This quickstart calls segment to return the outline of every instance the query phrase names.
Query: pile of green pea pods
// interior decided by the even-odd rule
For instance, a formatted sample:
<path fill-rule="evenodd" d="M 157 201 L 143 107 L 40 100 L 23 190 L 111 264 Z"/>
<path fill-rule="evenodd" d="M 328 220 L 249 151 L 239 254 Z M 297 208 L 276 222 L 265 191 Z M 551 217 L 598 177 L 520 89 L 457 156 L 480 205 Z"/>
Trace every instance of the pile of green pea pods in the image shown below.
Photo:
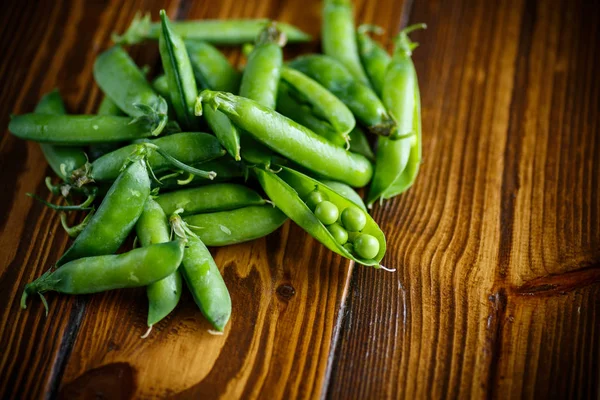
<path fill-rule="evenodd" d="M 231 296 L 207 246 L 225 246 L 269 235 L 290 218 L 329 249 L 360 264 L 379 268 L 386 251 L 385 235 L 367 211 L 375 201 L 388 199 L 406 191 L 415 181 L 421 161 L 421 130 L 419 88 L 411 54 L 416 46 L 406 34 L 425 25 L 409 26 L 397 36 L 392 57 L 368 33 L 382 33 L 379 27 L 354 25 L 352 4 L 347 0 L 324 0 L 321 54 L 304 55 L 284 63 L 282 47 L 288 43 L 311 41 L 310 36 L 291 25 L 263 20 L 232 20 L 170 21 L 162 10 L 159 22 L 151 22 L 149 16 L 137 16 L 125 34 L 113 37 L 116 44 L 96 57 L 93 76 L 105 96 L 96 115 L 68 115 L 58 90 L 45 95 L 33 113 L 13 117 L 8 128 L 16 137 L 39 142 L 45 157 L 61 181 L 56 185 L 47 177 L 47 187 L 68 204 L 43 203 L 61 212 L 62 225 L 74 241 L 52 269 L 25 287 L 21 304 L 25 309 L 27 296 L 38 293 L 47 309 L 44 291 L 72 294 L 94 293 L 118 288 L 147 287 L 149 328 L 167 316 L 178 305 L 184 281 L 201 311 L 217 331 L 223 331 L 231 315 Z M 139 68 L 122 46 L 157 39 L 163 72 L 149 81 L 146 68 Z M 236 69 L 214 45 L 243 46 L 247 59 L 243 71 Z M 80 225 L 68 226 L 65 211 L 88 211 Z M 116 254 L 133 231 L 135 235 L 133 250 Z M 366 205 L 354 188 L 369 186 Z M 375 154 L 369 142 L 376 142 Z"/>

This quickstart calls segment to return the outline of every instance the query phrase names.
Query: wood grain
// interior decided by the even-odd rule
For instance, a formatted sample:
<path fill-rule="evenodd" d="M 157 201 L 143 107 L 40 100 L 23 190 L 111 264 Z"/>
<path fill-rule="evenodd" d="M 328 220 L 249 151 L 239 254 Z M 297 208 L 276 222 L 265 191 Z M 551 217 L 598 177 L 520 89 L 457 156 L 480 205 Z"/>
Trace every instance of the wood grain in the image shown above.
<path fill-rule="evenodd" d="M 512 1 L 500 2 L 463 1 L 459 2 L 416 1 L 408 18 L 410 22 L 428 22 L 429 30 L 412 35 L 422 44 L 413 54 L 423 91 L 424 164 L 417 183 L 410 192 L 374 211 L 390 242 L 386 265 L 400 270 L 396 276 L 356 267 L 328 393 L 331 398 L 534 398 L 595 398 L 600 391 L 598 380 L 600 352 L 598 344 L 600 252 L 599 188 L 600 152 L 598 140 L 600 85 L 598 44 L 598 8 L 579 2 Z"/>
<path fill-rule="evenodd" d="M 290 222 L 268 238 L 212 251 L 233 296 L 233 318 L 223 336 L 213 336 L 189 295 L 184 294 L 180 306 L 143 341 L 147 305 L 144 289 L 77 297 L 49 295 L 50 313 L 46 320 L 40 302 L 33 299 L 25 312 L 17 304 L 24 285 L 42 273 L 59 257 L 70 241 L 60 228 L 57 214 L 24 197 L 27 191 L 49 198 L 42 179 L 50 172 L 37 145 L 17 140 L 5 131 L 0 140 L 0 300 L 5 307 L 0 315 L 0 399 L 9 398 L 339 398 L 596 398 L 600 393 L 600 345 L 597 339 L 600 328 L 600 145 L 599 6 L 579 0 L 433 1 L 355 1 L 359 21 L 382 25 L 388 32 L 383 40 L 390 49 L 390 37 L 408 23 L 427 22 L 429 30 L 412 35 L 421 45 L 414 54 L 423 97 L 424 162 L 418 181 L 410 191 L 373 211 L 387 235 L 389 251 L 384 264 L 399 269 L 395 275 L 353 265 L 328 251 Z M 175 19 L 266 17 L 291 22 L 318 37 L 320 26 L 320 4 L 315 0 L 193 2 L 189 1 L 109 0 L 91 2 L 62 0 L 54 2 L 11 2 L 3 8 L 0 27 L 2 109 L 18 114 L 31 111 L 42 94 L 58 86 L 72 113 L 92 113 L 102 97 L 91 76 L 94 58 L 110 44 L 110 33 L 125 30 L 137 9 L 156 13 L 163 7 Z M 128 49 L 139 65 L 161 66 L 155 43 L 148 43 Z M 320 49 L 317 42 L 286 49 L 286 57 Z M 243 62 L 238 50 L 225 50 L 233 62 Z M 0 126 L 8 126 L 8 113 L 0 115 Z"/>

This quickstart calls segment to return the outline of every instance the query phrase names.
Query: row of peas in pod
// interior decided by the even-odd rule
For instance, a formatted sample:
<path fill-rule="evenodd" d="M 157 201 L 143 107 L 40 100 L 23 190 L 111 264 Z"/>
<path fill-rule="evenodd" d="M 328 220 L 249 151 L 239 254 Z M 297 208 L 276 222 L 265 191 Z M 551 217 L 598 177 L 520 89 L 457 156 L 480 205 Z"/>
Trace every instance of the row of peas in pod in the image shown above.
<path fill-rule="evenodd" d="M 114 45 L 96 57 L 93 76 L 105 96 L 96 115 L 69 115 L 57 90 L 44 96 L 33 113 L 13 117 L 8 128 L 14 136 L 38 142 L 57 179 L 45 179 L 51 193 L 66 200 L 59 205 L 31 195 L 61 213 L 61 224 L 74 241 L 50 270 L 26 286 L 20 303 L 25 309 L 28 296 L 38 294 L 48 310 L 43 292 L 54 291 L 70 294 L 94 293 L 118 288 L 147 287 L 149 331 L 177 306 L 184 284 L 215 331 L 224 331 L 231 314 L 231 299 L 225 281 L 206 246 L 224 246 L 260 238 L 278 229 L 289 218 L 333 252 L 363 265 L 379 268 L 386 251 L 385 235 L 367 211 L 374 202 L 404 193 L 415 181 L 421 161 L 421 129 L 419 88 L 411 55 L 416 45 L 407 34 L 424 25 L 411 25 L 397 35 L 392 56 L 368 34 L 381 32 L 380 28 L 368 25 L 355 28 L 352 5 L 349 0 L 325 0 L 323 5 L 322 46 L 324 54 L 305 54 L 284 63 L 283 49 L 288 43 L 307 42 L 313 38 L 292 25 L 264 20 L 226 20 L 170 21 L 163 10 L 159 22 L 152 22 L 149 15 L 137 15 L 124 35 L 113 35 Z M 124 46 L 157 40 L 163 70 L 153 76 L 130 57 Z M 235 68 L 215 46 L 242 46 L 247 61 L 242 69 Z M 88 212 L 80 224 L 70 226 L 70 211 Z M 116 254 L 131 235 L 135 235 L 133 249 Z M 354 188 L 369 186 L 366 204 Z"/>

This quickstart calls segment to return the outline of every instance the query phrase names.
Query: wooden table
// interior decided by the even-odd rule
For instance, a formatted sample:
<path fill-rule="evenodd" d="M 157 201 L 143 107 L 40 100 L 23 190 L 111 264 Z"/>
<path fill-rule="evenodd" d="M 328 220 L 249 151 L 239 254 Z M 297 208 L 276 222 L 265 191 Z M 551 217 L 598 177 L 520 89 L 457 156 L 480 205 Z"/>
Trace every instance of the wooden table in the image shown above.
<path fill-rule="evenodd" d="M 600 8 L 582 0 L 430 1 L 356 1 L 358 22 L 376 23 L 387 29 L 386 41 L 408 22 L 427 22 L 429 30 L 412 35 L 422 44 L 413 54 L 423 94 L 424 163 L 416 185 L 407 193 L 374 209 L 373 215 L 387 234 L 389 250 L 384 264 L 399 269 L 395 274 L 353 265 L 328 251 L 291 222 L 265 239 L 213 251 L 233 296 L 233 318 L 224 336 L 213 336 L 187 293 L 176 311 L 143 341 L 147 305 L 143 288 L 79 297 L 49 295 L 50 311 L 46 319 L 40 301 L 31 301 L 26 312 L 19 309 L 18 300 L 25 283 L 41 275 L 61 254 L 70 241 L 59 225 L 59 216 L 24 195 L 30 191 L 49 199 L 43 180 L 50 172 L 37 145 L 18 140 L 5 132 L 0 143 L 0 306 L 0 398 L 227 398 L 485 398 L 597 398 L 600 388 Z M 102 97 L 91 76 L 94 58 L 110 44 L 110 33 L 125 30 L 137 10 L 150 10 L 155 18 L 162 7 L 174 18 L 266 17 L 291 22 L 318 37 L 321 6 L 315 1 L 98 1 L 66 1 L 4 4 L 0 24 L 1 127 L 8 126 L 8 114 L 30 112 L 42 94 L 58 86 L 72 113 L 93 113 Z M 155 44 L 131 48 L 135 61 L 156 67 L 160 64 Z M 288 55 L 319 50 L 316 44 L 290 48 Z M 232 61 L 240 56 L 231 50 Z"/>

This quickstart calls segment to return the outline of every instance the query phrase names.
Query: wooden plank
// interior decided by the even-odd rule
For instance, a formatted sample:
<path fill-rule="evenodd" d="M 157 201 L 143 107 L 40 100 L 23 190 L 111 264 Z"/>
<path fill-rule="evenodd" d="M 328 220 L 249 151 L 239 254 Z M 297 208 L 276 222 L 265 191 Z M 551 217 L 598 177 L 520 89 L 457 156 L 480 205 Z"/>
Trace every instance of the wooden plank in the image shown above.
<path fill-rule="evenodd" d="M 208 333 L 209 328 L 190 297 L 185 295 L 176 311 L 155 327 L 149 338 L 142 340 L 140 336 L 146 329 L 145 321 L 147 304 L 144 290 L 114 292 L 90 297 L 77 338 L 61 379 L 59 397 L 72 398 L 99 396 L 123 398 L 136 397 L 228 398 L 287 397 L 313 398 L 319 396 L 324 383 L 334 330 L 343 301 L 350 274 L 349 263 L 321 246 L 297 227 L 287 223 L 280 232 L 254 242 L 215 250 L 215 260 L 222 270 L 234 304 L 232 319 L 223 336 L 213 336 Z M 297 1 L 283 4 L 255 1 L 234 8 L 232 3 L 199 2 L 171 8 L 170 14 L 179 18 L 213 18 L 266 17 L 293 22 L 302 21 L 301 27 L 318 34 L 320 6 L 314 2 L 305 7 Z M 160 8 L 160 4 L 152 3 L 153 8 Z M 238 56 L 234 51 L 231 55 L 235 60 Z"/>
<path fill-rule="evenodd" d="M 425 161 L 419 179 L 410 192 L 374 211 L 394 249 L 384 262 L 400 271 L 396 276 L 356 267 L 345 321 L 341 330 L 328 393 L 331 398 L 442 398 L 520 397 L 597 398 L 600 352 L 597 340 L 600 270 L 599 190 L 600 152 L 598 140 L 600 85 L 598 48 L 589 39 L 598 36 L 598 7 L 582 2 L 542 2 L 530 1 L 484 2 L 467 0 L 462 2 L 416 1 L 409 22 L 428 22 L 429 30 L 414 35 L 421 43 L 414 56 L 422 87 Z"/>

